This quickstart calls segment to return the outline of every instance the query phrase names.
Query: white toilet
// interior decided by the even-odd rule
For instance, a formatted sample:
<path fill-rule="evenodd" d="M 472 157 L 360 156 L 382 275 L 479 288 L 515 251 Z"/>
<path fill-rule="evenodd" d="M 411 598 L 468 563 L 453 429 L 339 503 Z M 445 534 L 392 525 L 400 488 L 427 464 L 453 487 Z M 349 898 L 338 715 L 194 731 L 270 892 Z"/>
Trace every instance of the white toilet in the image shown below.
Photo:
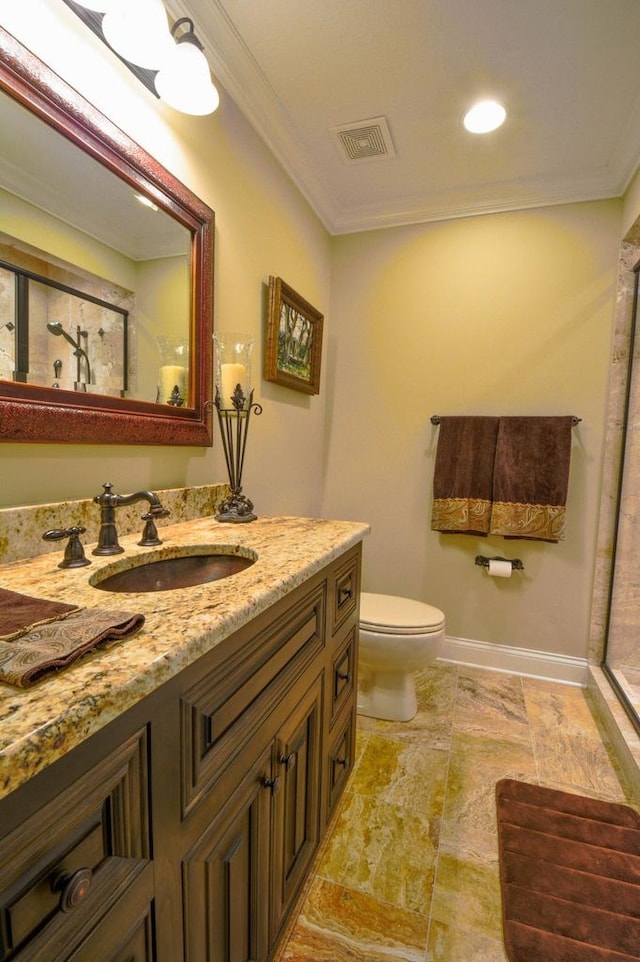
<path fill-rule="evenodd" d="M 436 659 L 441 650 L 445 631 L 445 615 L 438 609 L 420 601 L 392 595 L 361 593 L 359 643 L 359 676 L 357 710 L 359 714 L 392 721 L 408 721 L 417 713 L 414 672 Z"/>

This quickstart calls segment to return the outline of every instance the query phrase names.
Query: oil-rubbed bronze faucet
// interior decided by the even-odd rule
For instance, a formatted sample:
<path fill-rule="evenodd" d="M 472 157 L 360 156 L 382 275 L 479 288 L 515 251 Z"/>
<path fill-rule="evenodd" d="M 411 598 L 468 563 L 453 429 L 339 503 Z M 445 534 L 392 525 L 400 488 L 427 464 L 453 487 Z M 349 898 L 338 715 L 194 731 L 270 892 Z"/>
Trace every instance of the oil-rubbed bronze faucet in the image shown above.
<path fill-rule="evenodd" d="M 92 564 L 85 556 L 83 546 L 79 539 L 79 535 L 86 533 L 86 528 L 82 526 L 73 526 L 65 529 L 51 529 L 43 533 L 42 538 L 47 541 L 57 541 L 65 538 L 69 539 L 66 546 L 63 559 L 57 567 L 64 568 L 72 568 L 84 566 Z"/>
<path fill-rule="evenodd" d="M 111 555 L 121 553 L 124 549 L 119 545 L 115 519 L 115 509 L 120 506 L 130 505 L 142 501 L 147 501 L 150 507 L 148 512 L 142 516 L 145 524 L 141 540 L 137 543 L 142 546 L 154 546 L 162 543 L 158 536 L 155 519 L 168 516 L 170 511 L 163 507 L 155 493 L 150 491 L 139 491 L 127 496 L 118 495 L 112 492 L 112 483 L 104 483 L 103 488 L 103 493 L 93 498 L 94 502 L 100 506 L 101 514 L 101 521 L 97 546 L 91 553 L 95 555 Z"/>

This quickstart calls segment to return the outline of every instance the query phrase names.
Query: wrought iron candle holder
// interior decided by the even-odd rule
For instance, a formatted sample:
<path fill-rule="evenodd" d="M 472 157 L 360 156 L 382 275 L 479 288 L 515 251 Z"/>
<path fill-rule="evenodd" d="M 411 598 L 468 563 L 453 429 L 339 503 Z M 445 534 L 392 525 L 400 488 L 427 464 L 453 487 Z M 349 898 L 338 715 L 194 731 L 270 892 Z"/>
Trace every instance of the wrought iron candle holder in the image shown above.
<path fill-rule="evenodd" d="M 250 387 L 250 361 L 253 343 L 241 335 L 215 334 L 214 339 L 217 348 L 215 404 L 229 478 L 231 494 L 221 504 L 215 520 L 226 522 L 244 523 L 256 520 L 252 501 L 242 493 L 242 477 L 250 417 L 252 412 L 259 416 L 262 412 L 262 405 L 253 402 L 253 391 Z"/>

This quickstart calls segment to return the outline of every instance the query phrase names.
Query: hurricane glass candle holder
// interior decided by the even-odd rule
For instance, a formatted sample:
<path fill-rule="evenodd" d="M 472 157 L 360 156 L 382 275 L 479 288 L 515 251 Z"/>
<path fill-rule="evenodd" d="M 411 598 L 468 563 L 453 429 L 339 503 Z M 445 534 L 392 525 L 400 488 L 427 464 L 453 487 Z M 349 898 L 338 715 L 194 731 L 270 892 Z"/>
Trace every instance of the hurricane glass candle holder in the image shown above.
<path fill-rule="evenodd" d="M 250 522 L 256 519 L 252 501 L 242 493 L 242 476 L 250 416 L 253 411 L 257 415 L 262 413 L 262 406 L 253 402 L 253 390 L 251 386 L 251 358 L 254 341 L 244 335 L 232 333 L 215 333 L 214 337 L 215 353 L 215 402 L 229 478 L 230 496 L 222 502 L 215 520 L 236 523 Z"/>
<path fill-rule="evenodd" d="M 159 336 L 157 340 L 161 358 L 161 363 L 158 376 L 157 403 L 180 407 L 184 406 L 188 400 L 189 347 L 181 337 Z"/>

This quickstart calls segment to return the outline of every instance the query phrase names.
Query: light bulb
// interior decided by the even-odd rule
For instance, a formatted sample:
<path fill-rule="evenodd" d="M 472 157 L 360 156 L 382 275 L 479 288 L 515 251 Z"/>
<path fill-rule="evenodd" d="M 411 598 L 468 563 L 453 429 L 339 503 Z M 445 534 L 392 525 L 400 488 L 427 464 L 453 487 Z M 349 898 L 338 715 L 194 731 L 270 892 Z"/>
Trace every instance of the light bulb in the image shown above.
<path fill-rule="evenodd" d="M 155 78 L 156 90 L 163 101 L 179 111 L 194 115 L 204 115 L 214 112 L 219 104 L 219 94 L 211 80 L 209 68 L 204 52 L 191 40 L 181 40 L 176 44 Z"/>
<path fill-rule="evenodd" d="M 469 132 L 476 133 L 486 133 L 494 130 L 501 126 L 506 117 L 506 112 L 504 107 L 496 101 L 490 100 L 483 100 L 474 105 L 466 114 L 463 121 L 465 127 Z"/>
<path fill-rule="evenodd" d="M 117 0 L 103 17 L 102 30 L 108 43 L 119 55 L 130 63 L 149 69 L 158 69 L 171 51 L 173 44 L 162 0 L 140 0 L 123 4 L 121 0 Z"/>

